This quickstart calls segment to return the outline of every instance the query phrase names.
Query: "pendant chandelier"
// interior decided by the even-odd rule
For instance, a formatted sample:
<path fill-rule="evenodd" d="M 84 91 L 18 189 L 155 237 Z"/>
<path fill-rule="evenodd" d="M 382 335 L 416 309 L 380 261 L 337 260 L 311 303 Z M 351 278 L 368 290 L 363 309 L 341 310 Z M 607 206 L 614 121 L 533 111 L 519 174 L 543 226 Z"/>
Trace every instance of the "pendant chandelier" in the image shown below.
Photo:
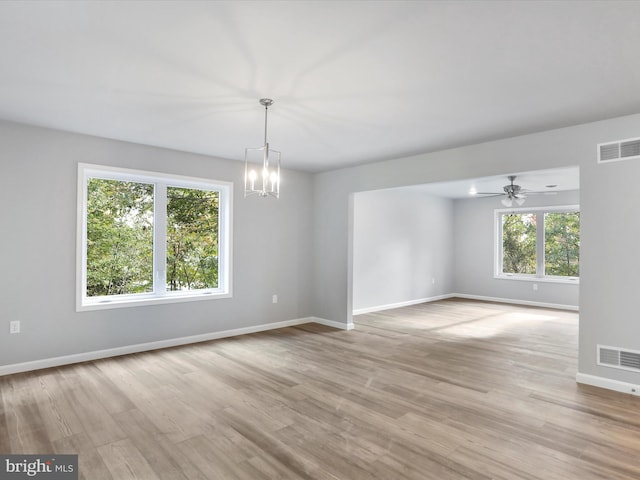
<path fill-rule="evenodd" d="M 262 98 L 258 102 L 265 107 L 264 138 L 264 146 L 257 148 L 245 148 L 245 172 L 244 185 L 245 197 L 255 194 L 263 197 L 272 196 L 279 199 L 280 175 L 280 152 L 275 150 L 270 149 L 267 139 L 267 121 L 268 107 L 273 104 L 273 100 L 266 98 Z"/>

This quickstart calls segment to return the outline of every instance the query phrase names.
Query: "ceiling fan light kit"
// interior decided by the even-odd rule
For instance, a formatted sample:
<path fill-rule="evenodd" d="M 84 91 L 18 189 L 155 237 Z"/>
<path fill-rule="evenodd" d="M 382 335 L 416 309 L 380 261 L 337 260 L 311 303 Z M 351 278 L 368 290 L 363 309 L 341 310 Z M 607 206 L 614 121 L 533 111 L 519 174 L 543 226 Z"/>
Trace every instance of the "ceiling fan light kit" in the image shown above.
<path fill-rule="evenodd" d="M 521 197 L 517 197 L 509 198 L 511 197 L 506 197 L 501 200 L 501 203 L 506 207 L 512 207 L 514 202 L 519 206 L 523 205 L 525 201 L 525 198 Z"/>

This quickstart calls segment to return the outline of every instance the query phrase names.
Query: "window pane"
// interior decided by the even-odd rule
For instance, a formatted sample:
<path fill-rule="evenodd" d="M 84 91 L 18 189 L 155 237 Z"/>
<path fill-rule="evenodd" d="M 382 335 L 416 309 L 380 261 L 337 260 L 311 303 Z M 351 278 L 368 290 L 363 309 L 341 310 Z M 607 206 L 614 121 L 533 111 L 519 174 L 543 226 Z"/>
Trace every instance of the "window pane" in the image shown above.
<path fill-rule="evenodd" d="M 502 269 L 503 273 L 536 274 L 536 215 L 532 213 L 525 213 L 523 214 L 505 214 L 502 216 L 503 236 L 503 256 Z"/>
<path fill-rule="evenodd" d="M 87 204 L 87 239 L 86 296 L 116 295 L 149 292 L 153 291 L 153 202 L 154 186 L 149 184 L 90 178 L 87 184 L 88 193 Z"/>
<path fill-rule="evenodd" d="M 579 212 L 563 212 L 559 213 L 545 213 L 545 275 L 579 277 L 580 216 Z"/>
<path fill-rule="evenodd" d="M 192 290 L 218 287 L 218 217 L 219 193 L 214 191 L 173 187 L 167 187 L 167 291 Z"/>

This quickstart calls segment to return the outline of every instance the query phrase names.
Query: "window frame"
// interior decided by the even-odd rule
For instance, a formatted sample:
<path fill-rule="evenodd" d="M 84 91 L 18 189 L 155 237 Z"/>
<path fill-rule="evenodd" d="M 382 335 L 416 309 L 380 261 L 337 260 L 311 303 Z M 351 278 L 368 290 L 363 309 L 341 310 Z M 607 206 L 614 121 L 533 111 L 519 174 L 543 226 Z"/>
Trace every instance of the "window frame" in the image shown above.
<path fill-rule="evenodd" d="M 558 206 L 524 207 L 497 209 L 494 210 L 494 278 L 498 279 L 507 280 L 572 284 L 579 284 L 579 277 L 568 277 L 553 275 L 546 275 L 545 270 L 545 222 L 544 215 L 547 213 L 563 213 L 580 212 L 580 205 L 562 205 Z M 536 215 L 536 274 L 506 273 L 502 271 L 503 267 L 503 233 L 502 229 L 503 225 L 502 219 L 503 215 L 512 213 L 520 214 L 525 213 L 531 213 Z M 538 228 L 541 224 L 543 228 Z"/>
<path fill-rule="evenodd" d="M 82 163 L 78 163 L 76 263 L 76 312 L 85 311 L 158 304 L 228 298 L 232 298 L 232 215 L 233 183 L 224 181 L 147 171 Z M 153 292 L 122 295 L 92 297 L 86 296 L 87 266 L 87 231 L 88 191 L 87 187 L 89 178 L 145 183 L 154 185 L 153 282 Z M 218 192 L 218 261 L 218 288 L 213 288 L 182 291 L 166 291 L 166 265 L 167 187 L 191 188 Z"/>

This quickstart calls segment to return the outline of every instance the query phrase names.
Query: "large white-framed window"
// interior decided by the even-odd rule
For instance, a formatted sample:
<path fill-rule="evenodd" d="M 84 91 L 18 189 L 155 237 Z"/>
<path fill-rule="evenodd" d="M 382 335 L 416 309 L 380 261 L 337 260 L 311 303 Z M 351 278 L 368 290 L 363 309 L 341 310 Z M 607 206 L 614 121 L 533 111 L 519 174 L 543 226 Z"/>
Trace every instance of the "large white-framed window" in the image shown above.
<path fill-rule="evenodd" d="M 502 279 L 545 281 L 564 283 L 579 283 L 580 214 L 578 205 L 499 209 L 495 211 L 495 277 Z"/>
<path fill-rule="evenodd" d="M 78 311 L 132 306 L 149 304 L 231 297 L 231 283 L 232 183 L 228 182 L 121 168 L 78 163 L 78 173 L 76 307 Z"/>

